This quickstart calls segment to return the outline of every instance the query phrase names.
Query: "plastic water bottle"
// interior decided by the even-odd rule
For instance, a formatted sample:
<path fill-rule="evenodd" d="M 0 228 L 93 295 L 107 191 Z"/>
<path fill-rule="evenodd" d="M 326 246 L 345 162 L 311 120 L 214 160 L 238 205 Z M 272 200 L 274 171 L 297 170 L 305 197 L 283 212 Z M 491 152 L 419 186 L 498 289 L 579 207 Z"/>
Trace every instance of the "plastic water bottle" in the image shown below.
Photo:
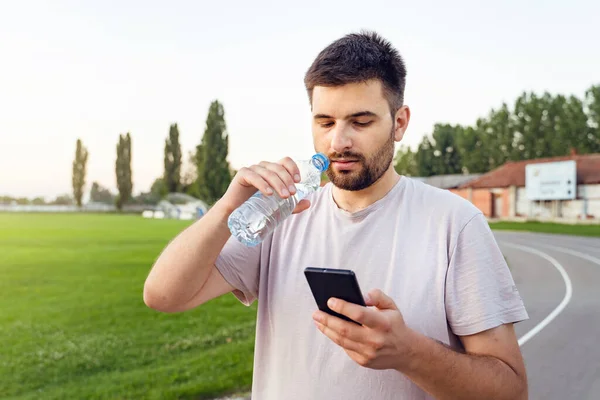
<path fill-rule="evenodd" d="M 290 216 L 298 203 L 320 187 L 321 175 L 329 166 L 329 160 L 323 153 L 317 153 L 309 160 L 296 162 L 300 171 L 301 181 L 296 184 L 296 193 L 286 199 L 282 199 L 276 192 L 270 196 L 265 196 L 259 191 L 232 213 L 228 220 L 228 226 L 233 236 L 237 238 L 240 242 L 250 247 L 258 245 L 269 234 L 285 219 Z"/>

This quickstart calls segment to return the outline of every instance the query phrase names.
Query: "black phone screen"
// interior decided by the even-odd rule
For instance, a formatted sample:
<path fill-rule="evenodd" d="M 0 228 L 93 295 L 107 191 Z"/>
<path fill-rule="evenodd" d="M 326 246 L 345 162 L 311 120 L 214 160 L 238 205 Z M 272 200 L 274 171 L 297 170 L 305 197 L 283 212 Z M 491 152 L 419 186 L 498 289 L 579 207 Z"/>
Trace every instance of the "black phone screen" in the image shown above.
<path fill-rule="evenodd" d="M 362 306 L 366 306 L 364 299 L 354 272 L 350 270 L 341 269 L 321 268 L 308 267 L 304 271 L 307 280 L 318 307 L 322 311 L 350 322 L 358 323 L 347 317 L 331 310 L 327 305 L 327 301 L 332 297 L 338 298 Z"/>

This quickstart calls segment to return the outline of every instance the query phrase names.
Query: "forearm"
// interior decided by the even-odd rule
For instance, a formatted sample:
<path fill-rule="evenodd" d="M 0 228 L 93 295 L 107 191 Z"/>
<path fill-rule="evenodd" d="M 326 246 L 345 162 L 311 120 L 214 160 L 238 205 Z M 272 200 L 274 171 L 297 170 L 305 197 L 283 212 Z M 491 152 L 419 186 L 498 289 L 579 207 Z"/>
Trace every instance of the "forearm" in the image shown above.
<path fill-rule="evenodd" d="M 409 361 L 398 369 L 419 386 L 437 399 L 508 399 L 527 399 L 527 391 L 526 378 L 520 375 L 508 364 L 494 357 L 479 355 L 459 353 L 433 340 L 415 332 L 413 351 Z"/>
<path fill-rule="evenodd" d="M 203 287 L 218 256 L 230 236 L 230 232 L 227 226 L 227 219 L 231 211 L 217 203 L 206 215 L 179 234 L 174 240 L 169 243 L 157 259 L 146 281 L 144 288 L 144 297 L 165 309 L 188 302 Z"/>

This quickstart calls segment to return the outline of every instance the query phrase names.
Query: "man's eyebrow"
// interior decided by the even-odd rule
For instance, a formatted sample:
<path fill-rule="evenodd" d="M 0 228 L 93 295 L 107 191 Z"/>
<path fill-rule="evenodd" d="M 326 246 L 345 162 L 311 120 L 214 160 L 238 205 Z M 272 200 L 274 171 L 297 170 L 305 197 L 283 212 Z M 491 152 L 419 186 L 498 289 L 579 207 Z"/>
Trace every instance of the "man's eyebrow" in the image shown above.
<path fill-rule="evenodd" d="M 359 111 L 361 112 L 354 113 L 350 115 L 347 116 L 346 119 L 362 117 L 377 117 L 377 114 L 374 113 L 370 111 Z"/>
<path fill-rule="evenodd" d="M 377 114 L 374 113 L 370 111 L 361 111 L 346 116 L 345 119 L 348 119 L 362 117 L 377 117 Z M 317 114 L 312 117 L 316 120 L 317 119 L 332 119 L 334 118 L 330 116 L 325 114 Z"/>

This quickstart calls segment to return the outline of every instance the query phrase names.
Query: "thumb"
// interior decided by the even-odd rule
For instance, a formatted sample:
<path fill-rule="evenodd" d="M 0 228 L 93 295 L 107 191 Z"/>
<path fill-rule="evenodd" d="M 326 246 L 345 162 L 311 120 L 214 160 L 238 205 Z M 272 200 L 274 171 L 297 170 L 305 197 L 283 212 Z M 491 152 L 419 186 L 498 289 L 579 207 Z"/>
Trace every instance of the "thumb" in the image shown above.
<path fill-rule="evenodd" d="M 368 306 L 374 306 L 381 310 L 386 309 L 397 310 L 397 307 L 393 299 L 388 296 L 379 289 L 374 289 L 367 294 L 367 298 L 365 300 Z"/>
<path fill-rule="evenodd" d="M 310 203 L 308 200 L 304 199 L 297 204 L 297 205 L 293 211 L 293 214 L 297 214 L 303 211 L 304 211 L 310 207 Z"/>

